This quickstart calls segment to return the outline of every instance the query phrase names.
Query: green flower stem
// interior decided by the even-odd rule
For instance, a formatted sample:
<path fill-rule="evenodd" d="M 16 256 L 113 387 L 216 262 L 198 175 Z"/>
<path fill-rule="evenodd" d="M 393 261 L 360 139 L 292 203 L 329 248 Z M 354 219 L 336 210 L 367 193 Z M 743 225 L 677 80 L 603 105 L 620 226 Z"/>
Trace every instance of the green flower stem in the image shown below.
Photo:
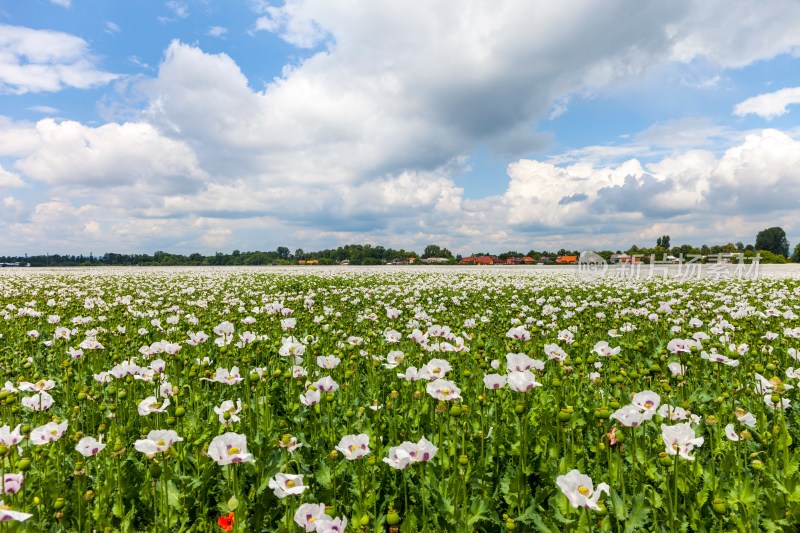
<path fill-rule="evenodd" d="M 678 507 L 678 474 L 679 460 L 679 456 L 677 453 L 674 455 L 673 468 L 673 511 L 670 524 L 671 532 L 675 532 L 675 517 L 677 513 Z"/>
<path fill-rule="evenodd" d="M 631 427 L 632 443 L 632 467 L 631 469 L 632 473 L 632 477 L 634 484 L 636 483 L 638 476 L 637 451 L 637 432 L 635 427 Z"/>
<path fill-rule="evenodd" d="M 284 498 L 285 514 L 285 529 L 288 533 L 293 530 L 292 525 L 292 513 L 289 496 Z M 234 524 L 237 522 L 235 520 Z"/>
<path fill-rule="evenodd" d="M 521 440 L 520 445 L 520 465 L 519 482 L 518 486 L 520 491 L 519 498 L 519 514 L 521 515 L 527 506 L 527 497 L 526 483 L 523 482 L 527 479 L 526 471 L 527 467 L 526 461 L 527 459 L 527 445 L 528 423 L 528 411 L 529 401 L 527 395 L 525 395 L 525 407 L 519 421 L 520 425 Z"/>
<path fill-rule="evenodd" d="M 357 481 L 359 494 L 359 498 L 357 508 L 358 518 L 360 518 L 366 510 L 365 503 L 365 499 L 363 481 L 363 460 L 359 459 L 355 461 L 357 461 Z"/>
<path fill-rule="evenodd" d="M 753 531 L 760 531 L 759 519 L 760 515 L 760 492 L 759 488 L 760 482 L 760 472 L 756 471 L 755 474 L 755 491 L 754 489 L 755 498 L 754 502 L 755 508 L 753 515 L 754 515 L 754 522 L 755 522 Z"/>
<path fill-rule="evenodd" d="M 406 469 L 403 469 L 402 472 L 403 483 L 404 495 L 404 514 L 407 515 L 409 511 L 408 498 L 408 491 L 407 474 Z"/>

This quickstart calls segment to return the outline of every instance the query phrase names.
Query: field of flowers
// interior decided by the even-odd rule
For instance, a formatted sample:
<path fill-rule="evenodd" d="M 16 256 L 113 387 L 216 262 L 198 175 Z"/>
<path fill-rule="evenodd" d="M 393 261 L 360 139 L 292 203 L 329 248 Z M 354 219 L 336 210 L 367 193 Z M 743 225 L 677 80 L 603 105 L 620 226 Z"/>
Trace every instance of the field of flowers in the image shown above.
<path fill-rule="evenodd" d="M 800 419 L 796 407 L 800 360 L 800 278 L 758 279 L 591 279 L 565 271 L 434 269 L 332 269 L 280 270 L 141 269 L 50 271 L 14 270 L 0 272 L 0 414 L 0 531 L 297 532 L 649 531 L 797 531 L 800 527 Z"/>

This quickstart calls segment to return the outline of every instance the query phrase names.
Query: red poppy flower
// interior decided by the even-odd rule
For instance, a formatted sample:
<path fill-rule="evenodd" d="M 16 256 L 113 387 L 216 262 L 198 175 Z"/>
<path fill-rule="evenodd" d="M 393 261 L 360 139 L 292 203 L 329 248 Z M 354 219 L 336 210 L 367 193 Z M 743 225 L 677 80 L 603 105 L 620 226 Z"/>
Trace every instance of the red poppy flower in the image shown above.
<path fill-rule="evenodd" d="M 234 512 L 230 512 L 227 516 L 222 516 L 218 518 L 218 524 L 224 532 L 228 532 L 232 530 L 234 521 Z"/>

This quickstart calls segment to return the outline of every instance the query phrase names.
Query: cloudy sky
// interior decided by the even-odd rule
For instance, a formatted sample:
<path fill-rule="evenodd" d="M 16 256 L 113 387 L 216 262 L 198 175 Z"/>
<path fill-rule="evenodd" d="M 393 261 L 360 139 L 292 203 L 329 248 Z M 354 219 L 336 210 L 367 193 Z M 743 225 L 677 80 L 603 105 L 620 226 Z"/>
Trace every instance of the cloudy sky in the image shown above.
<path fill-rule="evenodd" d="M 786 229 L 792 247 L 800 238 L 800 2 L 707 0 L 657 2 L 576 0 L 568 4 L 539 0 L 24 0 L 0 5 L 0 255 L 54 253 L 270 250 L 282 245 L 309 251 L 349 243 L 369 243 L 420 250 L 434 242 L 458 252 L 572 248 L 579 249 L 626 248 L 633 244 L 653 246 L 658 235 L 671 234 L 673 244 L 753 242 L 757 231 L 778 224 Z"/>

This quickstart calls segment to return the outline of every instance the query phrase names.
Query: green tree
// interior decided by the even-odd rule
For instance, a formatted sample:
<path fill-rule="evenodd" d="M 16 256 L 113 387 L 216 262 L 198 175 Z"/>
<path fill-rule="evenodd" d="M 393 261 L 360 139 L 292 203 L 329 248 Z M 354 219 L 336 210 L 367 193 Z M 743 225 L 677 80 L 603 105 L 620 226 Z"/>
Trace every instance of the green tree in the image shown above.
<path fill-rule="evenodd" d="M 422 255 L 423 258 L 436 257 L 452 259 L 453 255 L 451 251 L 446 248 L 442 248 L 435 244 L 429 244 L 425 249 Z"/>
<path fill-rule="evenodd" d="M 800 263 L 800 242 L 798 242 L 798 243 L 795 247 L 793 253 L 791 257 L 791 261 Z"/>
<path fill-rule="evenodd" d="M 788 257 L 789 253 L 789 244 L 784 230 L 779 227 L 772 227 L 761 231 L 757 235 L 755 245 L 755 250 L 765 250 L 784 257 Z"/>
<path fill-rule="evenodd" d="M 284 246 L 279 246 L 276 250 L 277 256 L 281 259 L 288 259 L 290 252 L 289 248 Z"/>
<path fill-rule="evenodd" d="M 670 236 L 668 235 L 663 235 L 657 239 L 656 246 L 664 249 L 667 250 L 670 248 Z"/>
<path fill-rule="evenodd" d="M 773 254 L 772 252 L 765 250 L 760 250 L 756 252 L 745 252 L 745 257 L 749 257 L 753 257 L 756 255 L 760 255 L 760 264 L 783 264 L 787 263 L 787 259 L 783 256 L 779 254 Z"/>

